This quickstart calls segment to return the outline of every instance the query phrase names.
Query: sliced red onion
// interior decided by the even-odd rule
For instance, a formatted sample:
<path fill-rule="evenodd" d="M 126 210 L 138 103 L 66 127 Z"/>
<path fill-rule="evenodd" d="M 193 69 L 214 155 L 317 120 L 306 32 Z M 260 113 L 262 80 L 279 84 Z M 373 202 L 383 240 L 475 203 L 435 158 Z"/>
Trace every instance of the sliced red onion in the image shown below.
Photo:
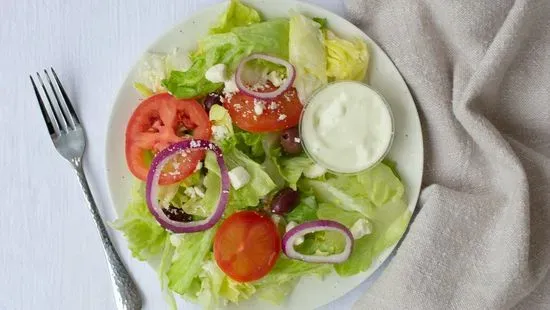
<path fill-rule="evenodd" d="M 296 77 L 296 71 L 294 66 L 289 62 L 283 59 L 268 55 L 265 54 L 255 53 L 243 59 L 240 63 L 237 69 L 236 74 L 235 80 L 236 84 L 240 91 L 247 95 L 260 99 L 270 99 L 275 98 L 282 94 L 292 86 Z M 246 86 L 243 80 L 242 76 L 245 69 L 245 66 L 250 60 L 260 59 L 268 61 L 285 67 L 287 71 L 287 77 L 284 82 L 277 90 L 270 92 L 258 92 L 251 89 Z"/>
<path fill-rule="evenodd" d="M 228 200 L 230 185 L 228 173 L 220 148 L 210 141 L 194 139 L 183 141 L 173 144 L 156 155 L 153 160 L 148 175 L 146 185 L 146 200 L 149 210 L 160 224 L 165 228 L 175 233 L 189 233 L 207 230 L 215 225 L 221 218 L 225 210 Z M 221 182 L 221 191 L 216 208 L 210 216 L 203 220 L 188 222 L 182 222 L 171 220 L 163 211 L 158 202 L 159 180 L 162 170 L 167 163 L 175 156 L 183 152 L 187 152 L 190 150 L 209 150 L 215 153 L 217 162 L 220 168 Z"/>
<path fill-rule="evenodd" d="M 333 264 L 337 263 L 341 263 L 347 260 L 351 254 L 353 246 L 353 236 L 347 227 L 337 222 L 329 220 L 315 220 L 317 221 L 312 221 L 301 224 L 288 231 L 283 237 L 282 243 L 283 247 L 283 252 L 290 258 L 312 263 L 329 263 Z M 297 239 L 311 233 L 317 232 L 319 231 L 335 231 L 341 233 L 345 238 L 346 245 L 341 253 L 326 256 L 318 255 L 305 255 L 295 250 L 294 245 Z"/>

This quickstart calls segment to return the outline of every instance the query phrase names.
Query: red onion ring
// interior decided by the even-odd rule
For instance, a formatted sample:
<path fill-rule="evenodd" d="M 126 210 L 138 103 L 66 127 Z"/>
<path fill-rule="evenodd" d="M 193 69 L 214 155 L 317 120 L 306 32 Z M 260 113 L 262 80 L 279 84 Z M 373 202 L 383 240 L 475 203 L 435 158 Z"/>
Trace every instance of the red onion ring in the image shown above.
<path fill-rule="evenodd" d="M 240 62 L 236 71 L 236 75 L 235 80 L 236 84 L 240 91 L 249 96 L 260 99 L 269 99 L 276 98 L 290 88 L 293 84 L 296 77 L 296 71 L 294 66 L 289 62 L 283 59 L 268 55 L 259 53 L 255 53 L 245 58 Z M 270 92 L 259 92 L 252 90 L 246 86 L 242 78 L 243 72 L 245 68 L 246 62 L 247 64 L 250 60 L 260 59 L 268 61 L 285 67 L 287 71 L 287 77 L 284 82 L 277 90 Z"/>
<path fill-rule="evenodd" d="M 189 233 L 207 230 L 215 225 L 221 218 L 225 210 L 228 200 L 230 186 L 230 182 L 227 169 L 220 148 L 210 141 L 204 140 L 193 139 L 191 140 L 186 140 L 173 144 L 156 155 L 153 160 L 147 177 L 146 188 L 146 200 L 149 210 L 159 223 L 163 227 L 175 233 Z M 157 200 L 159 188 L 158 182 L 163 168 L 173 157 L 183 152 L 196 149 L 209 150 L 215 153 L 217 162 L 220 168 L 221 182 L 221 191 L 216 208 L 212 214 L 206 219 L 192 222 L 181 222 L 172 220 L 167 217 L 163 211 Z"/>
<path fill-rule="evenodd" d="M 301 224 L 288 231 L 283 237 L 282 243 L 283 247 L 283 252 L 290 258 L 312 263 L 329 263 L 333 264 L 337 263 L 341 263 L 347 260 L 351 254 L 353 247 L 353 236 L 347 227 L 337 222 L 329 220 L 315 220 L 317 221 L 312 221 Z M 294 246 L 295 242 L 298 238 L 303 237 L 307 234 L 316 232 L 319 231 L 335 231 L 340 233 L 346 238 L 346 244 L 344 250 L 340 253 L 327 256 L 315 255 L 305 255 L 295 250 Z"/>

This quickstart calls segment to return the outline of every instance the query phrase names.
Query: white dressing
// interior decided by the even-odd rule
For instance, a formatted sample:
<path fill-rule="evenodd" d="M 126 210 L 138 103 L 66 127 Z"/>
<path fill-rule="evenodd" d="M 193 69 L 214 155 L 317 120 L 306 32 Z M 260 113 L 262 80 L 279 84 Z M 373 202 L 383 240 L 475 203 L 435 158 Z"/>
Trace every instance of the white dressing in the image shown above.
<path fill-rule="evenodd" d="M 304 109 L 300 127 L 302 142 L 309 155 L 320 165 L 335 172 L 348 173 L 355 173 L 369 168 L 380 161 L 386 154 L 391 144 L 393 136 L 393 121 L 390 109 L 382 97 L 368 86 L 357 82 L 346 81 L 331 84 L 314 94 Z"/>

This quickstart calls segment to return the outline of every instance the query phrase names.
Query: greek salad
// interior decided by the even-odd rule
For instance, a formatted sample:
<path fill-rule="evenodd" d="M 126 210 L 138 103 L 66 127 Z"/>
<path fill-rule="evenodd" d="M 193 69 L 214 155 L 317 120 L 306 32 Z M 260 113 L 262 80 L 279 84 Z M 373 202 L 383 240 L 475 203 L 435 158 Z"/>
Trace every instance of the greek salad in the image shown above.
<path fill-rule="evenodd" d="M 145 98 L 138 103 L 127 125 L 125 147 L 128 168 L 136 179 L 132 199 L 124 213 L 113 224 L 127 239 L 129 248 L 136 259 L 155 263 L 163 290 L 170 305 L 175 308 L 174 293 L 211 310 L 255 297 L 277 304 L 282 304 L 302 277 L 323 277 L 334 272 L 344 278 L 367 270 L 380 253 L 397 242 L 407 227 L 410 217 L 401 180 L 394 164 L 387 159 L 381 160 L 389 147 L 392 131 L 390 114 L 374 92 L 367 92 L 352 81 L 365 81 L 369 62 L 368 45 L 361 39 L 345 39 L 336 35 L 322 16 L 305 16 L 297 12 L 289 12 L 289 18 L 264 19 L 261 13 L 238 0 L 233 0 L 192 52 L 178 49 L 166 54 L 150 53 L 142 60 L 134 86 Z M 330 160 L 349 170 L 341 174 L 322 162 L 323 154 L 330 154 Z M 320 108 L 307 117 L 308 102 Z M 319 91 L 331 85 L 342 85 L 327 92 Z M 363 121 L 360 113 L 371 115 L 368 123 Z M 372 156 L 364 165 L 355 163 Z M 370 99 L 371 104 L 364 107 L 361 102 Z M 356 132 L 369 132 L 365 137 Z"/>

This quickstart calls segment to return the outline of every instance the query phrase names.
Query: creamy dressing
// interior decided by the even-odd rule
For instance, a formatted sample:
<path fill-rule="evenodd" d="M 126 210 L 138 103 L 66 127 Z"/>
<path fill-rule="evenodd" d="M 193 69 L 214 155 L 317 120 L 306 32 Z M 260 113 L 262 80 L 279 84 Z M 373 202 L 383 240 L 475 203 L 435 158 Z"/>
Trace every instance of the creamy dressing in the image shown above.
<path fill-rule="evenodd" d="M 366 85 L 357 82 L 345 81 L 331 84 L 322 89 L 313 96 L 304 109 L 300 126 L 300 132 L 303 145 L 314 161 L 332 171 L 344 173 L 354 173 L 367 169 L 380 161 L 386 154 L 391 144 L 393 136 L 393 121 L 390 108 L 379 94 Z"/>

